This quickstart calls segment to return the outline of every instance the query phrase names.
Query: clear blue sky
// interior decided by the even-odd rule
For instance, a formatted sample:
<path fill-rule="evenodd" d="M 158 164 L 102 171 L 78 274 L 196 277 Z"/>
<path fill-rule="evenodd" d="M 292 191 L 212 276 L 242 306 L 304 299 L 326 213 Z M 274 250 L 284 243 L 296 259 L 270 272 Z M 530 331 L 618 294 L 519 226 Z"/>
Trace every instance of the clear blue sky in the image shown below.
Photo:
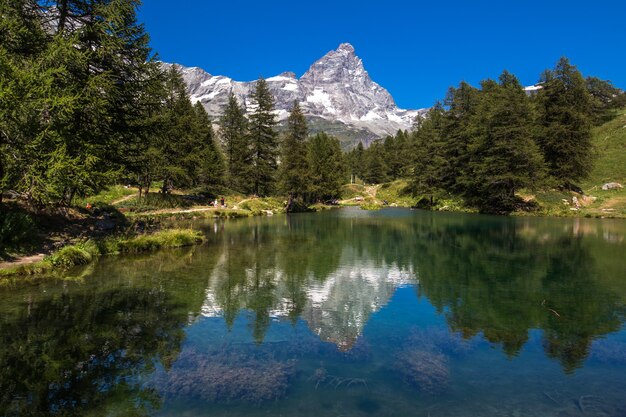
<path fill-rule="evenodd" d="M 151 36 L 151 45 L 163 61 L 201 67 L 215 75 L 225 75 L 240 81 L 272 76 L 284 71 L 293 71 L 300 77 L 316 59 L 343 42 L 352 43 L 373 80 L 389 90 L 400 107 L 408 108 L 428 107 L 437 99 L 443 98 L 448 87 L 464 80 L 476 85 L 481 79 L 498 76 L 504 68 L 512 72 L 526 85 L 534 83 L 543 69 L 553 66 L 560 56 L 566 55 L 584 74 L 611 80 L 620 88 L 626 88 L 626 1 L 533 0 L 469 1 L 344 1 L 336 0 L 296 1 L 178 0 L 144 0 L 139 16 Z"/>

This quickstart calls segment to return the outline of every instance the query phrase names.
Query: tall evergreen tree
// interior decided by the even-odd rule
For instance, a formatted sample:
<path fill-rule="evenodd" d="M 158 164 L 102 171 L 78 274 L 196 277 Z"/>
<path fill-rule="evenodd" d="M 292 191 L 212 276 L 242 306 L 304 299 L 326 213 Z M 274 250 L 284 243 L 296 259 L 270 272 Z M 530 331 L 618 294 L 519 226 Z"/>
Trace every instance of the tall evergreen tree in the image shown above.
<path fill-rule="evenodd" d="M 441 103 L 437 102 L 429 111 L 427 115 L 421 122 L 421 127 L 413 132 L 414 144 L 413 158 L 415 166 L 413 172 L 413 185 L 416 191 L 421 194 L 430 195 L 432 200 L 434 194 L 445 187 L 442 177 L 442 171 L 447 169 L 448 162 L 444 154 L 444 142 L 442 137 L 445 113 L 445 111 Z"/>
<path fill-rule="evenodd" d="M 306 155 L 306 140 L 308 136 L 308 128 L 306 120 L 297 101 L 294 101 L 290 114 L 287 120 L 288 130 L 282 145 L 280 172 L 280 187 L 281 191 L 289 195 L 290 199 L 301 197 L 309 189 L 309 179 L 307 174 L 308 166 Z"/>
<path fill-rule="evenodd" d="M 592 106 L 591 97 L 586 87 L 584 79 L 578 70 L 571 64 L 567 58 L 561 58 L 553 70 L 544 72 L 542 79 L 543 87 L 537 96 L 539 115 L 539 122 L 541 130 L 538 142 L 541 148 L 551 176 L 562 186 L 569 188 L 576 188 L 574 184 L 588 175 L 592 166 L 591 122 Z"/>
<path fill-rule="evenodd" d="M 13 67 L 24 83 L 12 90 L 21 96 L 15 101 L 29 106 L 20 108 L 21 122 L 29 126 L 19 128 L 24 150 L 18 159 L 24 162 L 16 188 L 34 202 L 69 204 L 76 194 L 96 192 L 116 179 L 127 161 L 128 147 L 137 142 L 142 124 L 142 102 L 145 96 L 145 84 L 150 68 L 157 65 L 150 55 L 147 36 L 136 20 L 137 1 L 71 0 L 40 2 L 18 0 L 10 3 L 16 13 L 6 13 L 9 9 L 2 10 L 3 22 L 0 33 L 14 53 L 26 60 Z M 14 24 L 16 15 L 25 24 L 20 27 Z M 4 142 L 14 142 L 14 137 Z"/>
<path fill-rule="evenodd" d="M 367 182 L 374 184 L 382 183 L 387 181 L 388 177 L 387 173 L 389 169 L 386 163 L 387 156 L 386 155 L 384 146 L 381 140 L 373 142 L 365 151 L 364 156 L 364 166 L 363 179 Z"/>
<path fill-rule="evenodd" d="M 310 188 L 311 197 L 315 201 L 319 200 L 325 201 L 339 196 L 344 177 L 343 168 L 344 168 L 343 157 L 339 141 L 323 133 L 319 133 L 309 139 L 307 156 L 308 154 L 309 175 L 311 183 Z"/>
<path fill-rule="evenodd" d="M 444 104 L 448 109 L 442 122 L 441 142 L 442 150 L 441 157 L 438 162 L 438 174 L 440 178 L 442 188 L 448 191 L 457 193 L 461 191 L 458 184 L 458 179 L 468 162 L 468 146 L 473 134 L 470 124 L 470 120 L 476 112 L 479 93 L 477 89 L 465 82 L 461 82 L 458 88 L 450 88 L 446 97 Z"/>
<path fill-rule="evenodd" d="M 172 186 L 191 186 L 197 184 L 198 170 L 202 163 L 202 154 L 205 137 L 202 137 L 202 132 L 198 130 L 197 116 L 187 94 L 185 85 L 181 75 L 174 65 L 168 71 L 165 100 L 163 105 L 157 141 L 156 145 L 159 157 L 159 163 L 157 167 L 157 175 L 163 181 L 162 192 L 167 193 Z"/>
<path fill-rule="evenodd" d="M 223 115 L 220 120 L 220 134 L 225 151 L 227 172 L 226 180 L 229 188 L 242 192 L 252 192 L 252 183 L 250 177 L 252 169 L 252 153 L 247 132 L 247 121 L 244 115 L 244 111 L 239 105 L 235 96 L 231 93 L 229 100 Z"/>
<path fill-rule="evenodd" d="M 533 112 L 531 104 L 517 78 L 505 70 L 499 78 L 499 84 L 491 80 L 484 81 L 477 110 L 471 121 L 473 134 L 468 149 L 469 161 L 458 182 L 463 190 L 463 195 L 467 202 L 485 212 L 507 213 L 515 209 L 520 200 L 515 194 L 520 188 L 539 186 L 544 173 L 544 166 L 540 151 L 534 140 L 533 131 Z"/>
<path fill-rule="evenodd" d="M 360 140 L 356 147 L 347 153 L 346 158 L 348 165 L 350 179 L 351 183 L 363 178 L 364 166 L 364 156 L 365 150 L 362 142 Z"/>
<path fill-rule="evenodd" d="M 273 112 L 274 108 L 274 100 L 265 80 L 262 77 L 257 80 L 256 87 L 251 98 L 256 107 L 254 111 L 249 118 L 249 133 L 253 162 L 252 172 L 253 190 L 256 195 L 263 196 L 271 194 L 275 188 L 275 180 L 277 168 L 278 140 L 275 128 L 277 124 L 276 116 Z"/>
<path fill-rule="evenodd" d="M 202 104 L 198 101 L 194 106 L 199 140 L 200 140 L 198 152 L 200 161 L 199 167 L 198 178 L 199 184 L 210 187 L 216 187 L 224 184 L 225 167 L 222 153 L 216 141 L 214 131 L 208 115 Z"/>

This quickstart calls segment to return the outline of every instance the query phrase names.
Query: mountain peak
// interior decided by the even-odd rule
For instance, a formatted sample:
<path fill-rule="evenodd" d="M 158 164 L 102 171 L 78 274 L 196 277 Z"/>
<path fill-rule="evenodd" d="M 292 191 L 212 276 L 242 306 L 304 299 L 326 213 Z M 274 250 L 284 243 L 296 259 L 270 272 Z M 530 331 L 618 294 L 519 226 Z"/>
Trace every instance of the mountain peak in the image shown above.
<path fill-rule="evenodd" d="M 373 81 L 364 67 L 362 61 L 355 53 L 354 47 L 349 43 L 341 43 L 336 50 L 331 50 L 312 64 L 310 68 L 298 79 L 293 72 L 285 72 L 266 79 L 275 101 L 275 107 L 279 120 L 285 120 L 295 100 L 299 103 L 305 115 L 323 129 L 334 128 L 346 132 L 346 138 L 358 137 L 365 143 L 375 138 L 395 133 L 399 129 L 410 129 L 415 117 L 425 110 L 407 110 L 399 109 L 388 91 Z M 248 98 L 256 82 L 239 82 L 223 76 L 212 76 L 195 69 L 187 69 L 183 68 L 183 77 L 187 85 L 192 102 L 201 102 L 210 116 L 220 117 L 231 93 L 235 94 L 238 101 L 247 107 L 249 103 Z"/>
<path fill-rule="evenodd" d="M 336 51 L 337 52 L 346 52 L 349 54 L 354 54 L 355 52 L 355 50 L 353 46 L 349 43 L 341 43 Z"/>

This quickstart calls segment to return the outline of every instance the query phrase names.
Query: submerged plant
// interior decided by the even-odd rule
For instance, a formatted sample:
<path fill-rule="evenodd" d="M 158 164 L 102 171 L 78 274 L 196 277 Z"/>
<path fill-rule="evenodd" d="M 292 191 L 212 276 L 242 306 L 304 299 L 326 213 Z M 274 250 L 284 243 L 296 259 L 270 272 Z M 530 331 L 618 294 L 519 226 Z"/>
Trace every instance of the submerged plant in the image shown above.
<path fill-rule="evenodd" d="M 268 357 L 259 358 L 239 352 L 232 353 L 201 353 L 194 350 L 189 350 L 182 353 L 178 360 L 168 372 L 163 372 L 156 377 L 153 384 L 166 398 L 193 398 L 212 403 L 246 402 L 258 404 L 270 400 L 275 400 L 285 396 L 289 385 L 289 381 L 295 370 L 295 361 L 280 362 Z"/>
<path fill-rule="evenodd" d="M 443 354 L 434 352 L 415 349 L 407 349 L 397 355 L 395 366 L 396 371 L 402 375 L 405 381 L 414 386 L 420 391 L 431 394 L 435 394 L 441 392 L 447 387 L 449 379 L 449 371 L 448 360 Z"/>

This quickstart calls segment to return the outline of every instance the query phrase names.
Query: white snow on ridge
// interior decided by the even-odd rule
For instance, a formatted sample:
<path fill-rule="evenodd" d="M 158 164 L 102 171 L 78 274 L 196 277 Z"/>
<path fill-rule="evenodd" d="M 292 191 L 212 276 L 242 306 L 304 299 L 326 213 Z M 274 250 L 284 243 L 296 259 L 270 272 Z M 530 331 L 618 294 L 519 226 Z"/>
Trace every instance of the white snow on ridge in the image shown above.
<path fill-rule="evenodd" d="M 283 88 L 282 86 L 282 90 L 291 91 L 295 91 L 299 90 L 299 89 L 298 85 L 294 82 L 293 82 L 286 84 Z"/>
<path fill-rule="evenodd" d="M 269 82 L 277 82 L 284 81 L 288 82 L 292 82 L 296 81 L 292 78 L 280 75 L 279 76 L 275 76 L 267 78 L 266 81 Z"/>
<path fill-rule="evenodd" d="M 398 108 L 390 94 L 382 87 L 373 81 L 363 66 L 362 60 L 354 54 L 354 48 L 349 44 L 341 44 L 338 49 L 328 52 L 325 56 L 318 60 L 299 78 L 292 72 L 285 72 L 266 79 L 268 86 L 274 98 L 276 113 L 281 120 L 292 107 L 294 102 L 299 102 L 305 115 L 324 119 L 346 125 L 346 130 L 358 129 L 365 144 L 375 138 L 395 134 L 398 129 L 411 129 L 415 117 L 426 110 L 406 110 Z M 166 66 L 176 65 L 181 71 L 193 103 L 201 102 L 209 115 L 214 118 L 221 116 L 232 92 L 248 113 L 255 110 L 248 98 L 255 88 L 256 81 L 239 82 L 224 76 L 214 76 L 197 67 L 188 68 L 173 64 L 162 64 Z"/>

